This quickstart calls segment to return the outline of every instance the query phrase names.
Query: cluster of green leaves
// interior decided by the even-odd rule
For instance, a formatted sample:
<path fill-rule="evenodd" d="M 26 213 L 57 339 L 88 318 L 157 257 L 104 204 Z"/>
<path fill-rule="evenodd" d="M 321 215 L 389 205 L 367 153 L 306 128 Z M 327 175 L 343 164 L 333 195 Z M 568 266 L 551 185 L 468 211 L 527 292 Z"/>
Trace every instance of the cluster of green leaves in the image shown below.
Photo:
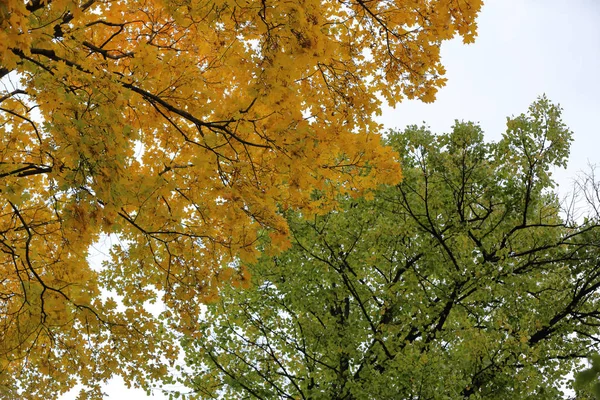
<path fill-rule="evenodd" d="M 600 381 L 597 380 L 600 375 L 600 355 L 595 354 L 590 357 L 590 368 L 583 370 L 576 374 L 574 386 L 581 394 L 590 396 L 593 392 L 593 397 L 589 398 L 600 399 Z M 587 391 L 591 389 L 591 393 Z"/>
<path fill-rule="evenodd" d="M 572 134 L 562 122 L 560 108 L 541 97 L 526 113 L 508 120 L 506 132 L 498 143 L 485 143 L 481 129 L 473 123 L 456 122 L 449 134 L 433 135 L 427 128 L 414 126 L 389 134 L 388 143 L 401 152 L 404 180 L 398 185 L 381 188 L 372 199 L 345 199 L 337 210 L 308 220 L 295 213 L 287 214 L 293 237 L 293 247 L 281 255 L 265 255 L 250 268 L 253 284 L 248 291 L 225 287 L 219 300 L 208 306 L 200 338 L 185 337 L 182 341 L 187 366 L 181 381 L 191 389 L 188 398 L 329 399 L 562 399 L 565 377 L 598 343 L 600 276 L 600 232 L 597 215 L 578 223 L 564 216 L 552 187 L 551 168 L 565 165 Z"/>

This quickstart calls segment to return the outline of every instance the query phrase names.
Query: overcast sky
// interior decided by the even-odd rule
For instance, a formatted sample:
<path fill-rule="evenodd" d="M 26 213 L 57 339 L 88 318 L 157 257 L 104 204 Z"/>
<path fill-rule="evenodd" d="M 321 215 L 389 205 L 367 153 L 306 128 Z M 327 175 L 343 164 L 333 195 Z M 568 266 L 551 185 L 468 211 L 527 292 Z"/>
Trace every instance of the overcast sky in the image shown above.
<path fill-rule="evenodd" d="M 554 172 L 562 191 L 567 190 L 571 179 L 580 171 L 586 170 L 588 163 L 600 163 L 600 0 L 487 0 L 478 20 L 479 34 L 475 44 L 463 45 L 459 39 L 443 45 L 442 54 L 447 71 L 448 85 L 440 90 L 436 102 L 430 105 L 411 100 L 400 104 L 395 110 L 385 109 L 381 120 L 387 128 L 403 128 L 407 125 L 427 123 L 437 133 L 448 132 L 455 119 L 479 122 L 489 140 L 498 140 L 505 127 L 506 117 L 523 113 L 538 96 L 545 93 L 553 102 L 559 102 L 564 109 L 563 119 L 575 134 L 568 170 Z M 125 389 L 117 382 L 106 386 L 107 399 L 148 400 L 143 391 Z M 60 400 L 73 400 L 77 394 L 71 393 Z M 153 399 L 167 398 L 156 394 Z"/>

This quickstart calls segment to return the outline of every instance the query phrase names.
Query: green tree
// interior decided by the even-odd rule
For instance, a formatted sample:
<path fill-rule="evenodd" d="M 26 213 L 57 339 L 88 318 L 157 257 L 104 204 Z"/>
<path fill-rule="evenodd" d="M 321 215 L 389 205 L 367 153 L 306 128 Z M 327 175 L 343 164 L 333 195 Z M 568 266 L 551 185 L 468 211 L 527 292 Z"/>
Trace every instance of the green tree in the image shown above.
<path fill-rule="evenodd" d="M 294 246 L 283 254 L 263 257 L 251 267 L 253 288 L 243 292 L 230 287 L 206 311 L 202 337 L 182 339 L 187 365 L 182 381 L 191 388 L 190 396 L 202 398 L 317 399 L 560 399 L 564 378 L 598 342 L 600 276 L 598 215 L 592 215 L 577 224 L 572 212 L 565 213 L 552 189 L 551 168 L 565 166 L 572 134 L 561 120 L 561 109 L 543 97 L 530 106 L 528 113 L 508 119 L 506 132 L 498 143 L 485 143 L 481 129 L 473 123 L 457 122 L 448 134 L 434 135 L 425 128 L 411 126 L 403 132 L 391 132 L 387 141 L 402 152 L 403 182 L 380 190 L 371 200 L 346 198 L 339 209 L 307 220 L 296 214 L 288 214 Z"/>

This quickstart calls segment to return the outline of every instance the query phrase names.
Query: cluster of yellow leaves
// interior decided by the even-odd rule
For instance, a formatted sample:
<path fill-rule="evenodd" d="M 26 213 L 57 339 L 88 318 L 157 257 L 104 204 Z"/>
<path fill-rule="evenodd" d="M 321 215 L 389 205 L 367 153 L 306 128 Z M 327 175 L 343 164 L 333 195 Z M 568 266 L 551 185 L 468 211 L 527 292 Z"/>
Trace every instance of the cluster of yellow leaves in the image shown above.
<path fill-rule="evenodd" d="M 158 335 L 150 340 L 145 336 L 160 329 L 157 322 L 143 312 L 143 304 L 162 292 L 170 327 L 193 334 L 201 302 L 213 299 L 221 282 L 248 283 L 246 271 L 230 261 L 255 259 L 260 232 L 269 231 L 275 249 L 287 247 L 287 226 L 281 211 L 300 207 L 306 215 L 326 211 L 339 194 L 360 195 L 383 183 L 394 183 L 401 179 L 395 152 L 380 143 L 379 126 L 371 118 L 380 111 L 381 97 L 393 105 L 404 97 L 433 101 L 436 90 L 444 83 L 439 44 L 459 33 L 466 42 L 473 41 L 481 0 L 357 0 L 353 1 L 187 0 L 0 0 L 0 110 L 0 384 L 5 392 L 15 391 L 44 377 L 51 379 L 47 391 L 65 390 L 77 379 L 90 386 L 115 372 L 140 383 L 163 368 L 148 362 L 136 372 L 131 363 L 160 353 L 169 357 L 169 344 Z M 112 257 L 99 273 L 86 262 L 88 248 L 103 233 L 117 235 L 123 244 L 112 249 Z M 117 292 L 128 312 L 119 313 L 112 299 L 102 301 L 101 288 Z M 117 352 L 106 343 L 122 341 Z"/>

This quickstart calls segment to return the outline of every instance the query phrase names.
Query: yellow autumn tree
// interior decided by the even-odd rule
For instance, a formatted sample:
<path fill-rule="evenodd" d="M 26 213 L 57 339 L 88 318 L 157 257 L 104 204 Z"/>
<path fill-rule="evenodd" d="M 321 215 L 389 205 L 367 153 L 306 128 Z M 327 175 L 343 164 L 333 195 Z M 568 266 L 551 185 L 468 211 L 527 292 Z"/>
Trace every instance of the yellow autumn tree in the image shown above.
<path fill-rule="evenodd" d="M 306 215 L 325 211 L 337 194 L 360 195 L 380 184 L 400 180 L 396 154 L 382 144 L 374 120 L 383 99 L 393 106 L 404 97 L 433 101 L 436 90 L 444 84 L 439 44 L 459 33 L 467 43 L 473 40 L 481 0 L 290 0 L 0 0 L 0 397 L 50 398 L 79 382 L 89 389 L 90 397 L 100 397 L 99 384 L 115 375 L 143 388 L 166 372 L 166 366 L 176 355 L 169 336 L 175 332 L 194 335 L 200 305 L 216 296 L 220 282 L 231 281 L 242 286 L 248 281 L 245 270 L 233 260 L 253 260 L 258 236 L 269 233 L 276 249 L 285 247 L 288 229 L 281 211 L 300 207 Z M 87 263 L 88 248 L 104 234 L 115 238 L 110 260 L 100 268 Z M 144 307 L 159 296 L 165 311 L 156 319 Z"/>

